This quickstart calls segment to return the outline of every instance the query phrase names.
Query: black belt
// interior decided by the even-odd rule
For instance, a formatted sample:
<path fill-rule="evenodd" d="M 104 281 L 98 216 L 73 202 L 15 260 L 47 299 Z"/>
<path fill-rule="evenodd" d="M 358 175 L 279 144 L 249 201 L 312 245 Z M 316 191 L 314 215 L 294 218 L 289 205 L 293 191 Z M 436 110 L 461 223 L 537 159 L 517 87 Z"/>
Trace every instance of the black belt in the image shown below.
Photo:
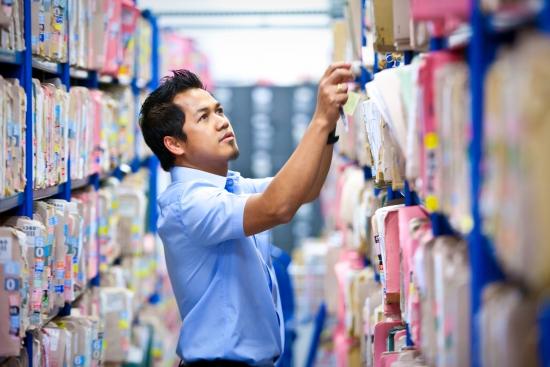
<path fill-rule="evenodd" d="M 244 362 L 240 361 L 225 360 L 221 359 L 215 360 L 200 360 L 189 362 L 180 361 L 179 367 L 249 367 L 250 365 Z"/>

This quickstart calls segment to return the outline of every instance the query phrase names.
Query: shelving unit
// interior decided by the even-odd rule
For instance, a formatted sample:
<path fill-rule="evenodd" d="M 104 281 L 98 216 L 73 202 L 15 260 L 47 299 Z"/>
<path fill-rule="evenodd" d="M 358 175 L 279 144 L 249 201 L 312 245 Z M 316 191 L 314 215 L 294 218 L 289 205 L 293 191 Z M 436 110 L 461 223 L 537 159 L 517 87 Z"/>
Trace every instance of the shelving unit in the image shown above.
<path fill-rule="evenodd" d="M 483 220 L 480 210 L 480 197 L 483 180 L 484 108 L 486 74 L 501 46 L 512 39 L 519 32 L 529 27 L 535 28 L 550 35 L 550 0 L 544 0 L 542 9 L 519 15 L 515 22 L 505 22 L 506 18 L 484 14 L 481 9 L 481 0 L 473 0 L 472 5 L 469 26 L 447 37 L 433 37 L 430 42 L 430 51 L 446 50 L 457 47 L 466 47 L 470 79 L 471 109 L 471 131 L 472 137 L 470 148 L 471 211 L 473 222 L 473 229 L 467 236 L 471 273 L 471 367 L 481 367 L 481 339 L 478 318 L 482 305 L 482 294 L 485 287 L 491 283 L 498 281 L 505 281 L 516 284 L 515 280 L 507 277 L 497 260 L 491 239 L 483 234 L 482 227 Z M 539 336 L 538 347 L 540 366 L 550 366 L 550 297 L 540 306 L 538 316 Z M 436 212 L 430 214 L 434 236 L 455 235 L 459 232 L 453 229 L 444 213 Z M 404 195 L 406 206 L 422 204 L 422 200 L 411 189 L 407 181 L 402 192 L 396 192 L 388 188 L 387 196 L 392 199 L 399 195 Z M 373 75 L 363 69 L 358 80 L 363 91 L 365 83 L 369 82 L 378 71 L 378 54 L 375 52 L 373 71 Z M 404 52 L 404 63 L 409 64 L 412 60 L 414 52 Z M 362 0 L 362 19 L 365 19 L 365 11 L 368 0 Z M 363 49 L 367 44 L 363 23 L 362 40 Z M 407 324 L 407 345 L 412 347 L 412 342 Z M 369 166 L 365 168 L 365 177 L 371 177 Z M 315 349 L 318 344 L 315 340 L 311 347 Z M 381 191 L 375 188 L 375 193 Z"/>
<path fill-rule="evenodd" d="M 156 157 L 135 157 L 129 162 L 118 167 L 106 174 L 93 174 L 85 178 L 77 180 L 69 180 L 56 186 L 33 190 L 33 132 L 31 103 L 32 99 L 32 81 L 33 75 L 39 76 L 48 75 L 60 78 L 62 83 L 70 90 L 72 80 L 79 85 L 91 88 L 98 88 L 100 83 L 110 84 L 117 83 L 131 86 L 137 103 L 140 90 L 146 88 L 153 89 L 157 87 L 159 74 L 158 49 L 158 29 L 155 17 L 150 11 L 144 11 L 142 16 L 149 21 L 152 27 L 153 38 L 151 68 L 152 80 L 148 83 L 142 80 L 125 80 L 121 81 L 111 77 L 99 78 L 97 71 L 87 70 L 72 67 L 67 63 L 57 63 L 45 60 L 32 55 L 31 44 L 31 0 L 24 0 L 23 4 L 25 41 L 26 49 L 21 52 L 12 52 L 0 50 L 0 64 L 5 64 L 11 67 L 6 73 L 9 77 L 16 77 L 25 91 L 28 103 L 25 119 L 26 123 L 26 183 L 25 191 L 11 197 L 0 199 L 0 213 L 11 212 L 18 215 L 33 217 L 33 201 L 51 198 L 62 198 L 70 202 L 72 191 L 90 186 L 98 190 L 103 180 L 113 177 L 121 179 L 128 173 L 134 173 L 143 167 L 150 169 L 148 221 L 146 231 L 154 234 L 156 230 L 157 206 L 156 200 L 157 188 L 157 171 L 159 163 Z M 32 366 L 32 334 L 29 330 L 26 335 L 24 342 L 29 358 L 29 366 Z M 71 304 L 66 303 L 64 307 L 58 310 L 49 320 L 70 314 Z M 87 287 L 80 291 L 75 301 L 88 289 L 100 285 L 99 275 L 89 283 Z M 67 165 L 68 178 L 70 176 L 70 156 Z"/>

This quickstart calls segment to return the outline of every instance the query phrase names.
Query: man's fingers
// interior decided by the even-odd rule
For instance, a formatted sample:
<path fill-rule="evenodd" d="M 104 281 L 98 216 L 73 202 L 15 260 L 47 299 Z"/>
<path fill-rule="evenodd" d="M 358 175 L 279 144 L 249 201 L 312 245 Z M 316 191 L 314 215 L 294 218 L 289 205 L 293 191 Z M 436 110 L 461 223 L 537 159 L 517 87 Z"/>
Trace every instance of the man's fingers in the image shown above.
<path fill-rule="evenodd" d="M 343 106 L 346 103 L 348 98 L 348 94 L 342 94 L 340 93 L 335 96 L 335 101 L 339 106 Z"/>
<path fill-rule="evenodd" d="M 331 64 L 326 70 L 323 77 L 328 77 L 332 72 L 338 69 L 350 69 L 351 67 L 351 63 L 347 62 L 338 62 Z"/>
<path fill-rule="evenodd" d="M 339 83 L 344 83 L 353 81 L 354 79 L 353 73 L 349 69 L 345 69 L 339 68 L 340 69 L 336 69 L 328 76 L 327 81 L 329 84 L 333 84 L 335 85 Z"/>
<path fill-rule="evenodd" d="M 347 93 L 348 89 L 348 84 L 346 83 L 338 83 L 334 88 L 337 94 L 338 93 Z"/>

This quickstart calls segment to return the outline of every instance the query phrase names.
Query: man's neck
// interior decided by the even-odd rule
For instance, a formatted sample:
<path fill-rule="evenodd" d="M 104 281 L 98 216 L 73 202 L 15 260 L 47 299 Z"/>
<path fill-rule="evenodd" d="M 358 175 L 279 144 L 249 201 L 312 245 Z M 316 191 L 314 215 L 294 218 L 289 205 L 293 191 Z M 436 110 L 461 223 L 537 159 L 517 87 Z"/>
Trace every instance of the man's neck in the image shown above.
<path fill-rule="evenodd" d="M 216 166 L 212 165 L 200 165 L 192 164 L 188 162 L 182 162 L 178 164 L 176 161 L 176 166 L 178 166 L 190 168 L 203 171 L 206 172 L 224 177 L 226 177 L 228 172 L 228 163 L 225 163 L 225 165 Z"/>

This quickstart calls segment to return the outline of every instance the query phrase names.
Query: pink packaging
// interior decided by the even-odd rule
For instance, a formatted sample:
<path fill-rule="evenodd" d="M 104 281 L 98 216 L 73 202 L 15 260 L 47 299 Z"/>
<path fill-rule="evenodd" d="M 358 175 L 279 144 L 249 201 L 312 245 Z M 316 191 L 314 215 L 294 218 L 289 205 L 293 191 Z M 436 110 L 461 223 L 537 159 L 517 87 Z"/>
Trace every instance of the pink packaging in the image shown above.
<path fill-rule="evenodd" d="M 386 281 L 385 298 L 385 304 L 397 304 L 399 307 L 400 287 L 400 251 L 399 230 L 398 211 L 394 210 L 387 213 L 385 220 L 385 253 L 386 264 L 384 264 L 385 277 Z"/>
<path fill-rule="evenodd" d="M 401 249 L 402 259 L 401 265 L 403 280 L 402 284 L 401 295 L 404 296 L 401 303 L 402 307 L 402 312 L 406 310 L 409 303 L 409 294 L 412 280 L 411 275 L 413 268 L 413 257 L 419 244 L 417 239 L 413 238 L 411 232 L 411 226 L 419 225 L 424 220 L 429 220 L 426 212 L 421 206 L 409 206 L 400 208 L 398 212 L 399 222 L 399 240 Z M 416 220 L 415 223 L 411 221 Z"/>
<path fill-rule="evenodd" d="M 419 71 L 418 81 L 420 85 L 423 95 L 422 110 L 424 124 L 421 128 L 422 141 L 420 158 L 420 168 L 422 180 L 422 196 L 425 198 L 428 211 L 436 211 L 438 208 L 438 204 L 432 200 L 437 183 L 438 157 L 437 127 L 438 125 L 435 113 L 434 79 L 436 70 L 441 67 L 449 63 L 460 61 L 460 56 L 455 53 L 447 51 L 440 51 L 436 52 L 431 52 L 425 59 Z"/>
<path fill-rule="evenodd" d="M 383 321 L 376 324 L 374 328 L 374 367 L 382 367 L 382 357 L 383 353 L 387 351 L 387 345 L 386 340 L 389 334 L 390 329 L 396 326 L 402 325 L 401 321 Z"/>
<path fill-rule="evenodd" d="M 105 31 L 106 37 L 105 58 L 101 72 L 108 75 L 117 76 L 119 67 L 122 62 L 123 57 L 122 38 L 122 0 L 103 0 L 103 6 L 104 14 L 106 14 Z"/>
<path fill-rule="evenodd" d="M 91 90 L 90 94 L 91 93 L 94 105 L 93 108 L 94 112 L 93 125 L 93 157 L 90 161 L 91 163 L 90 174 L 100 173 L 101 142 L 101 134 L 102 112 L 102 92 L 98 90 Z"/>
<path fill-rule="evenodd" d="M 411 8 L 411 14 L 413 19 L 423 21 L 450 18 L 455 18 L 468 19 L 471 11 L 471 2 L 468 0 L 410 0 Z"/>

